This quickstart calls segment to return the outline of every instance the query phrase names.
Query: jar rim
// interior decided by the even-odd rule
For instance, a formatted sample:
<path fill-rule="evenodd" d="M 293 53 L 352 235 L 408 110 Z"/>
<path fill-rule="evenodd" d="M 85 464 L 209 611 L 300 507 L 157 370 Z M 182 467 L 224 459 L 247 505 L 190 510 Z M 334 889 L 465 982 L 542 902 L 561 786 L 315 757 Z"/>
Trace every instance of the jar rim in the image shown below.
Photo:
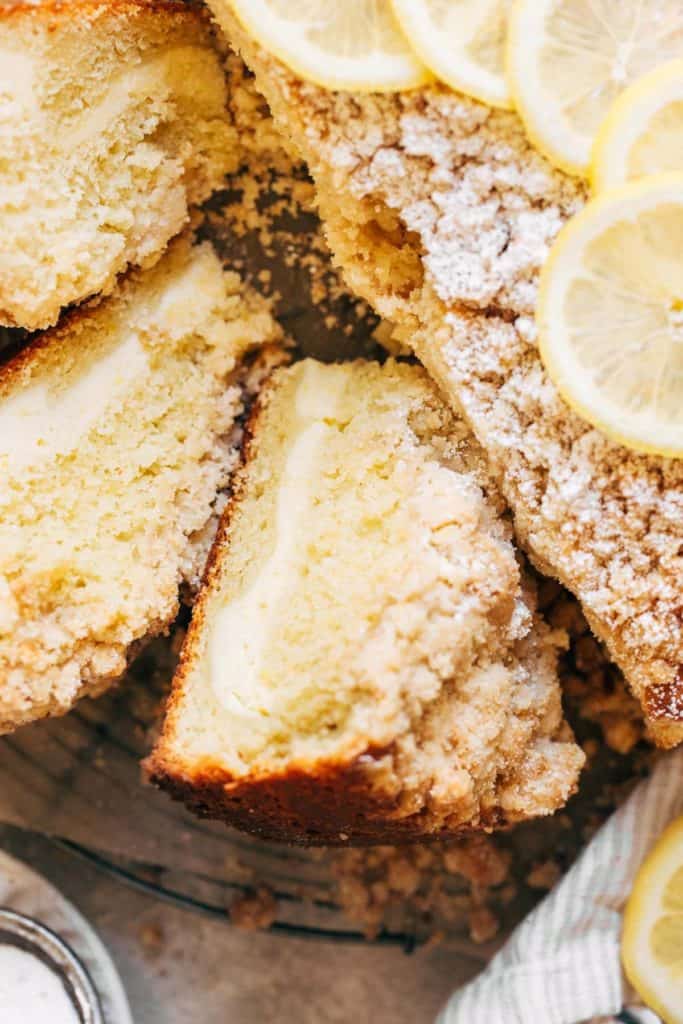
<path fill-rule="evenodd" d="M 11 909 L 0 906 L 0 945 L 10 945 L 33 954 L 61 978 L 79 1018 L 79 1024 L 105 1024 L 100 1002 L 91 978 L 82 962 L 66 942 L 52 930 L 35 919 Z"/>

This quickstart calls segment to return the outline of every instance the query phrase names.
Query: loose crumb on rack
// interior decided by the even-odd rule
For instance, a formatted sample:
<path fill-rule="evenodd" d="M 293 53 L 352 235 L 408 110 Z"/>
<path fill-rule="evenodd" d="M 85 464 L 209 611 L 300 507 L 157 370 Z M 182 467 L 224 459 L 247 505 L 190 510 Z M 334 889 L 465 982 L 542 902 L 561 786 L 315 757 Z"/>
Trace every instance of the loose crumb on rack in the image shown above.
<path fill-rule="evenodd" d="M 278 905 L 273 891 L 266 885 L 260 885 L 254 889 L 249 890 L 235 899 L 229 909 L 231 923 L 242 930 L 251 931 L 266 930 L 274 923 L 277 917 Z"/>
<path fill-rule="evenodd" d="M 456 920 L 468 919 L 470 936 L 474 942 L 488 942 L 499 929 L 499 919 L 487 903 L 490 889 L 498 888 L 508 881 L 511 855 L 487 835 L 478 835 L 464 841 L 409 847 L 381 847 L 343 851 L 332 855 L 332 872 L 336 880 L 336 897 L 348 919 L 361 927 L 367 938 L 374 938 L 382 931 L 392 913 L 400 917 L 427 941 L 446 931 L 445 925 Z"/>
<path fill-rule="evenodd" d="M 145 955 L 154 957 L 159 955 L 163 949 L 165 936 L 162 926 L 158 922 L 152 921 L 147 921 L 139 928 L 138 935 L 139 942 L 143 949 Z"/>
<path fill-rule="evenodd" d="M 561 871 L 558 864 L 552 860 L 547 860 L 540 863 L 535 864 L 531 871 L 527 875 L 526 882 L 529 888 L 548 891 L 552 889 L 561 876 Z"/>

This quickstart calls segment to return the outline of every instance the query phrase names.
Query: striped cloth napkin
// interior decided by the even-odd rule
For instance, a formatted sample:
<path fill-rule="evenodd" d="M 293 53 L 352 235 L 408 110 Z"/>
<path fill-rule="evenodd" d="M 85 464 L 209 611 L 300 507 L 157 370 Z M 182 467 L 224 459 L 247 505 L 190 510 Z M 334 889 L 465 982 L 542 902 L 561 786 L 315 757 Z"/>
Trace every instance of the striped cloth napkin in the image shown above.
<path fill-rule="evenodd" d="M 440 1015 L 437 1024 L 576 1024 L 597 1019 L 632 1024 L 657 1024 L 658 1018 L 649 1011 L 629 1006 L 633 998 L 621 969 L 619 949 L 623 908 L 639 866 L 666 826 L 683 812 L 683 749 L 661 757 L 651 777 L 642 783 L 596 835 L 577 862 L 547 898 L 524 921 L 478 979 L 455 993 Z"/>

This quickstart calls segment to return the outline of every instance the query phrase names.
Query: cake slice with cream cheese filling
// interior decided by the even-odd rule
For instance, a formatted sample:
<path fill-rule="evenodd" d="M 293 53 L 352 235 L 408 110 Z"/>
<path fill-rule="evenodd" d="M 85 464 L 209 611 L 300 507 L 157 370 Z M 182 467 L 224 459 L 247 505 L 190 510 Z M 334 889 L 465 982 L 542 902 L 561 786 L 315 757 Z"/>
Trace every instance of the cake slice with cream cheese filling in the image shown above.
<path fill-rule="evenodd" d="M 183 653 L 160 742 L 147 764 L 152 778 L 197 811 L 266 837 L 307 844 L 398 841 L 492 827 L 555 811 L 573 791 L 583 758 L 562 718 L 554 636 L 535 614 L 532 588 L 516 558 L 499 496 L 487 484 L 480 450 L 419 367 L 398 362 L 325 365 L 307 360 L 275 373 L 261 395 L 249 428 L 244 457 Z"/>

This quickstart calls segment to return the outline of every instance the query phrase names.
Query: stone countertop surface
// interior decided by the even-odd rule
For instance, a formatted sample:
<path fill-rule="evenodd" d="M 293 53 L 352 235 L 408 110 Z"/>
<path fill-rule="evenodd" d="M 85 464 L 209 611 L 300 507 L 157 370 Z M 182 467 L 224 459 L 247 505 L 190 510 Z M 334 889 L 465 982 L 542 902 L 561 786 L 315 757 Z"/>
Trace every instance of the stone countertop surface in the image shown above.
<path fill-rule="evenodd" d="M 356 1024 L 429 1024 L 451 991 L 478 970 L 479 963 L 438 947 L 408 955 L 397 949 L 296 939 L 238 930 L 228 923 L 170 906 L 131 889 L 36 835 L 0 826 L 0 847 L 42 873 L 68 897 L 98 931 L 115 961 L 127 991 L 136 1024 Z"/>

